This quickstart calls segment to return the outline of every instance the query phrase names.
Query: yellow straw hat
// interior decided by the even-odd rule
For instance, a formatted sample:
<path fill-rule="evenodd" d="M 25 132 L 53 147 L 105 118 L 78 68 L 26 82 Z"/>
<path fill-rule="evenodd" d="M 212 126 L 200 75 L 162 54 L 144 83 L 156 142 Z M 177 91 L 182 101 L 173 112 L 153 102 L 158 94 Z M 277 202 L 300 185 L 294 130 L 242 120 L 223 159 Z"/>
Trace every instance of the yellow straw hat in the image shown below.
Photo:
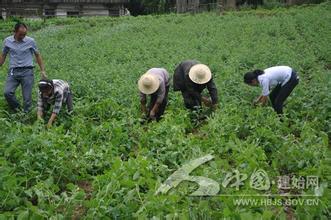
<path fill-rule="evenodd" d="M 204 84 L 210 81 L 212 77 L 212 75 L 211 71 L 208 66 L 207 66 L 203 64 L 197 64 L 192 67 L 191 68 L 189 72 L 189 78 L 195 83 L 200 84 Z"/>
<path fill-rule="evenodd" d="M 152 94 L 158 90 L 160 83 L 159 79 L 154 75 L 147 72 L 147 73 L 141 76 L 138 82 L 138 87 L 141 92 L 147 95 L 148 95 Z"/>

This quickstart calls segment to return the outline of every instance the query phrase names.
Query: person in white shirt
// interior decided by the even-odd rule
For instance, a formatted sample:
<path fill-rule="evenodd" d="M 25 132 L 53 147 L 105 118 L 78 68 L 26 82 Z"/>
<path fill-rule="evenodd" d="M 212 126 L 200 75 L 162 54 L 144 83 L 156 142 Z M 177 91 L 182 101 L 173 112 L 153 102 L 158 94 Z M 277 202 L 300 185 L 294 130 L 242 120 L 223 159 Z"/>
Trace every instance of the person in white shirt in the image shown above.
<path fill-rule="evenodd" d="M 284 102 L 299 82 L 299 79 L 296 73 L 291 67 L 285 66 L 276 66 L 261 70 L 258 69 L 251 72 L 246 73 L 244 76 L 244 82 L 249 85 L 254 86 L 262 86 L 262 95 L 257 98 L 254 102 L 254 104 L 259 104 L 260 102 L 263 106 L 267 101 L 269 96 L 271 102 L 274 109 L 279 115 L 283 114 L 283 104 Z M 272 89 L 272 91 L 269 90 Z"/>

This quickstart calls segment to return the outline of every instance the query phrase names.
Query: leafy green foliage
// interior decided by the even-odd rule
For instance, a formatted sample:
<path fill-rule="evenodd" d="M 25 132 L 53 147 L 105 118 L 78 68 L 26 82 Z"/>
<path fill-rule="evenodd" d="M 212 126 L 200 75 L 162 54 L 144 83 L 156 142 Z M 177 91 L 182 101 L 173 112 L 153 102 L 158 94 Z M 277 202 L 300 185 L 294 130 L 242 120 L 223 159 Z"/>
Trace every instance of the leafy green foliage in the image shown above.
<path fill-rule="evenodd" d="M 304 175 L 318 175 L 322 184 L 330 183 L 331 92 L 330 67 L 330 4 L 323 4 L 318 6 L 226 13 L 225 17 L 213 14 L 149 16 L 130 18 L 55 19 L 41 23 L 37 21 L 27 21 L 30 26 L 39 27 L 29 34 L 36 39 L 45 61 L 48 74 L 51 78 L 59 78 L 69 81 L 74 92 L 75 112 L 71 119 L 62 113 L 57 123 L 51 130 L 45 130 L 44 124 L 35 121 L 35 112 L 24 116 L 8 114 L 4 98 L 0 98 L 0 218 L 28 219 L 84 217 L 88 219 L 106 217 L 113 218 L 209 218 L 213 219 L 226 217 L 241 219 L 287 217 L 283 207 L 272 207 L 234 206 L 232 198 L 220 197 L 201 198 L 186 196 L 197 190 L 198 185 L 185 181 L 166 195 L 155 196 L 155 192 L 166 179 L 185 163 L 207 154 L 214 155 L 214 159 L 193 171 L 190 175 L 207 177 L 221 184 L 227 172 L 235 169 L 251 175 L 256 169 L 264 169 L 273 181 L 277 176 L 287 174 Z M 220 95 L 220 108 L 197 127 L 190 120 L 190 114 L 184 109 L 181 95 L 171 91 L 169 105 L 162 122 L 140 125 L 139 100 L 136 83 L 139 76 L 151 67 L 164 67 L 172 72 L 177 64 L 184 59 L 196 59 L 211 66 Z M 250 103 L 261 91 L 244 85 L 241 78 L 246 71 L 256 68 L 264 68 L 279 64 L 289 65 L 296 69 L 300 76 L 300 83 L 288 100 L 285 109 L 287 117 L 282 123 L 271 108 L 253 108 Z M 320 206 L 294 206 L 292 212 L 299 218 L 327 218 L 330 214 L 330 188 L 324 187 L 317 192 L 306 190 L 307 194 L 322 194 Z M 220 194 L 251 194 L 256 193 L 247 183 L 238 190 L 221 187 Z M 4 87 L 6 67 L 1 69 L 0 87 Z M 274 184 L 268 193 L 279 194 Z M 9 27 L 7 23 L 0 24 Z"/>

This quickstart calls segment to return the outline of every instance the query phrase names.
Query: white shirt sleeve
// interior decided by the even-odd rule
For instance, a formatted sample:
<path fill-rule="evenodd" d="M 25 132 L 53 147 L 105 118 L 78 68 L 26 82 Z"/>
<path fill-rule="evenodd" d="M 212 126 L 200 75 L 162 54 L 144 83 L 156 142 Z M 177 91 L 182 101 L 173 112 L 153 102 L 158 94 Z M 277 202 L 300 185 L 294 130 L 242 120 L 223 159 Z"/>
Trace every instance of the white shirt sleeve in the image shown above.
<path fill-rule="evenodd" d="M 260 83 L 262 87 L 262 96 L 268 96 L 270 93 L 270 81 L 267 79 L 262 79 Z"/>

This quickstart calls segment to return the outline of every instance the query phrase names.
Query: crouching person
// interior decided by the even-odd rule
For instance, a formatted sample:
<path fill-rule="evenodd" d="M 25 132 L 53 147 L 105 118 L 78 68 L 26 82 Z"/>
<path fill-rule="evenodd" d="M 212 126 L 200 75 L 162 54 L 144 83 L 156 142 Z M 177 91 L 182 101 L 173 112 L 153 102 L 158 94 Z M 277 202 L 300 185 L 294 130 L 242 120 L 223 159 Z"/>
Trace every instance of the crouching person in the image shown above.
<path fill-rule="evenodd" d="M 159 121 L 164 113 L 167 105 L 168 99 L 168 95 L 170 84 L 169 75 L 166 69 L 160 68 L 153 68 L 149 70 L 143 75 L 142 75 L 138 82 L 138 87 L 140 91 L 140 99 L 142 112 L 147 115 L 150 120 L 155 120 Z M 150 101 L 147 108 L 147 95 L 151 96 L 150 97 Z"/>
<path fill-rule="evenodd" d="M 56 118 L 60 111 L 63 104 L 66 104 L 68 113 L 71 113 L 73 110 L 73 106 L 72 95 L 68 83 L 62 80 L 41 80 L 39 83 L 39 91 L 37 109 L 37 115 L 38 119 L 42 119 L 45 114 L 49 109 L 51 105 L 54 105 L 52 113 L 47 125 L 47 127 L 51 127 Z"/>
<path fill-rule="evenodd" d="M 275 66 L 262 70 L 257 69 L 251 72 L 246 73 L 244 76 L 244 82 L 251 86 L 262 86 L 262 95 L 257 98 L 254 102 L 255 105 L 261 103 L 259 104 L 265 105 L 268 100 L 268 95 L 274 109 L 278 115 L 283 115 L 283 106 L 285 101 L 292 92 L 299 82 L 299 78 L 296 73 L 291 67 L 285 66 Z M 269 90 L 274 89 L 271 91 Z"/>
<path fill-rule="evenodd" d="M 203 103 L 213 109 L 217 108 L 218 100 L 218 92 L 215 84 L 213 80 L 211 71 L 207 65 L 201 64 L 197 61 L 193 60 L 188 60 L 181 63 L 176 67 L 175 72 L 173 78 L 174 87 L 174 91 L 181 91 L 184 101 L 185 106 L 187 109 L 194 110 L 200 109 Z M 202 95 L 202 93 L 205 88 L 207 88 L 209 92 L 211 99 Z"/>

